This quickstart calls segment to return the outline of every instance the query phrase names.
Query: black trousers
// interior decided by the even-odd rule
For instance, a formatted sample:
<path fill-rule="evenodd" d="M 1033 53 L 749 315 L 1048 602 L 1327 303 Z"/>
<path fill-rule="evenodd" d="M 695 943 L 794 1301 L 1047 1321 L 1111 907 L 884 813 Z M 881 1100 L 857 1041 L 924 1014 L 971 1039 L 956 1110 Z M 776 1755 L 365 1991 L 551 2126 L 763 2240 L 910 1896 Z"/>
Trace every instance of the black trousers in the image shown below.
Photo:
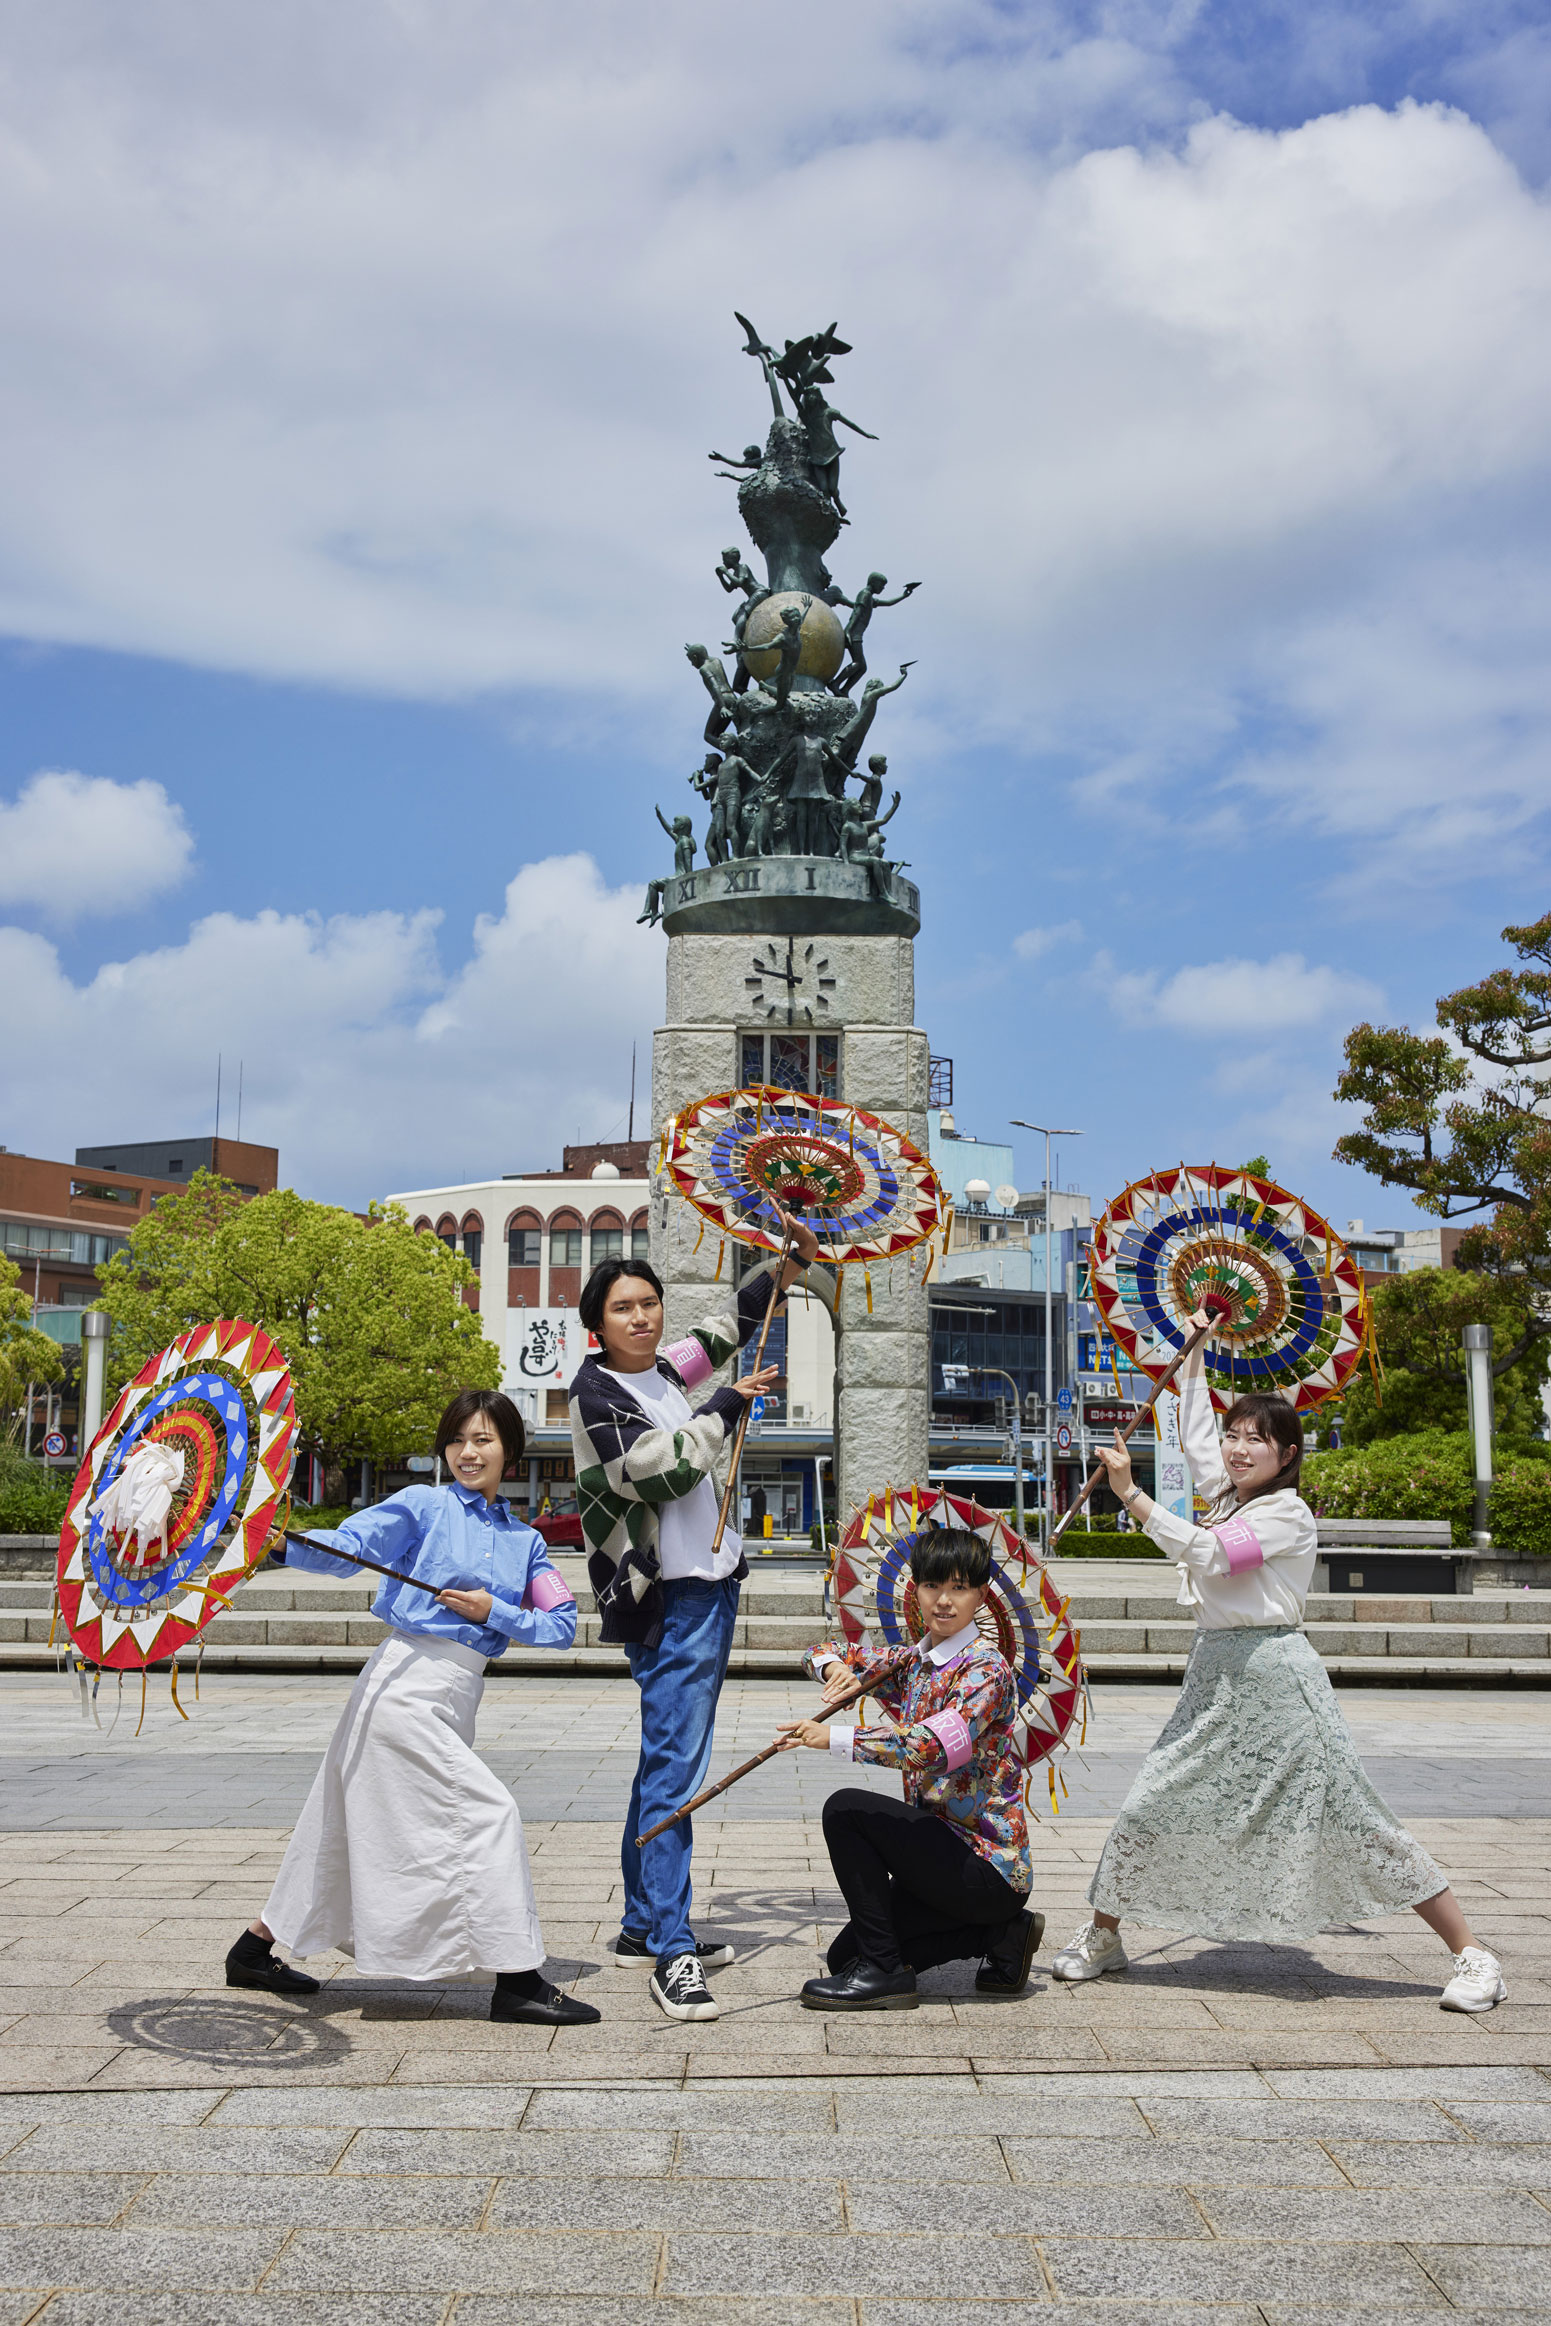
<path fill-rule="evenodd" d="M 918 1972 L 947 1961 L 987 1954 L 1026 1904 L 1026 1894 L 1014 1891 L 1002 1875 L 930 1810 L 858 1787 L 829 1794 L 823 1806 L 823 1830 L 833 1869 L 852 1919 L 828 1950 L 831 1971 L 839 1971 L 859 1955 L 889 1971 L 907 1965 Z"/>

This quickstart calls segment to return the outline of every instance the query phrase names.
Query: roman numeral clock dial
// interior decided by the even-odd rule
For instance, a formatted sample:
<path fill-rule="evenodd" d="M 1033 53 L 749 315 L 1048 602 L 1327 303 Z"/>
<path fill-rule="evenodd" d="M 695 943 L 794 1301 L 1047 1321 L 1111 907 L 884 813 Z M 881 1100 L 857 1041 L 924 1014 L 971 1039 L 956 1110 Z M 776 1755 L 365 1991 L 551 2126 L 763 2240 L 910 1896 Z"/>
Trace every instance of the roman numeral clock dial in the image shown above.
<path fill-rule="evenodd" d="M 754 957 L 745 984 L 755 1014 L 763 1014 L 766 1020 L 783 1022 L 787 1026 L 812 1025 L 828 1017 L 838 980 L 830 971 L 828 956 L 817 955 L 812 941 L 799 949 L 793 936 L 788 938 L 783 952 L 777 941 L 768 942 Z"/>

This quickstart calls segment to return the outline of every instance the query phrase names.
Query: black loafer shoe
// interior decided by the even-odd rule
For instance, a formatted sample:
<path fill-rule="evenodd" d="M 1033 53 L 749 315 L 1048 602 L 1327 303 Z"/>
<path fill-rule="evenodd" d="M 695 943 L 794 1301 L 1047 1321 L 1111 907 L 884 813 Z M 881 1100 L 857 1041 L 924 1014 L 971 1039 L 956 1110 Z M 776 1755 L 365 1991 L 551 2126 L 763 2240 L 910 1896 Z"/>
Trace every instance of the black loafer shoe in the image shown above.
<path fill-rule="evenodd" d="M 228 1954 L 225 1966 L 226 1984 L 230 1987 L 255 1989 L 281 1995 L 314 1994 L 320 1992 L 320 1981 L 296 1970 L 274 1954 L 243 1956 L 235 1946 Z"/>
<path fill-rule="evenodd" d="M 1044 1932 L 1045 1916 L 1025 1910 L 1014 1920 L 1003 1943 L 985 1957 L 974 1982 L 978 1993 L 1012 1998 L 1021 1994 L 1028 1984 L 1032 1964 Z"/>
<path fill-rule="evenodd" d="M 598 2023 L 603 2015 L 597 2008 L 543 1982 L 539 1994 L 521 1997 L 497 1986 L 492 1996 L 489 2016 L 493 2021 L 554 2026 Z"/>
<path fill-rule="evenodd" d="M 854 2010 L 917 2009 L 919 2002 L 915 1973 L 906 1966 L 892 1972 L 859 1958 L 839 1974 L 807 1981 L 801 1991 L 802 2006 L 814 2010 Z"/>

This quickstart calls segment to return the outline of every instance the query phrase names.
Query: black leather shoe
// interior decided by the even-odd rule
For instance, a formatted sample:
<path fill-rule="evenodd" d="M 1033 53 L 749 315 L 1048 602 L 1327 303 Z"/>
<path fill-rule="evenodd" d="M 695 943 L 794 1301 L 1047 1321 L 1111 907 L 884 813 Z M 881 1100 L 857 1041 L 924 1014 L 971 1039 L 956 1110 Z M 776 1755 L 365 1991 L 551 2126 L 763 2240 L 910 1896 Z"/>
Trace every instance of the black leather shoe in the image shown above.
<path fill-rule="evenodd" d="M 494 2021 L 556 2026 L 597 2023 L 602 2015 L 597 2008 L 557 1989 L 541 1980 L 537 1994 L 520 1995 L 499 1986 L 493 1992 L 489 2016 Z"/>
<path fill-rule="evenodd" d="M 814 2010 L 855 2010 L 916 2009 L 919 2003 L 915 1973 L 906 1966 L 891 1972 L 860 1958 L 836 1975 L 812 1979 L 803 1986 L 800 1999 L 803 2007 Z"/>
<path fill-rule="evenodd" d="M 1045 1916 L 1025 1910 L 1013 1921 L 1001 1942 L 984 1959 L 977 1974 L 975 1984 L 978 1993 L 1007 1997 L 1021 1995 L 1028 1983 L 1032 1965 L 1044 1932 Z"/>
<path fill-rule="evenodd" d="M 226 1984 L 230 1987 L 250 1988 L 281 1995 L 315 1994 L 320 1991 L 320 1981 L 294 1969 L 255 1939 L 246 1950 L 241 1939 L 229 1950 L 225 1964 Z"/>

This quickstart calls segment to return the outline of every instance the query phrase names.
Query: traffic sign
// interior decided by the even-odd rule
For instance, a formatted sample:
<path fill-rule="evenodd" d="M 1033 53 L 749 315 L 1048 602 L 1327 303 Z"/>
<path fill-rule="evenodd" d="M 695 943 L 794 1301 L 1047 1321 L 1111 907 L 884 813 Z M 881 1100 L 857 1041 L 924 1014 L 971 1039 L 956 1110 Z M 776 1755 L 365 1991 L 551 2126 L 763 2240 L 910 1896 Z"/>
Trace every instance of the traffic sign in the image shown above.
<path fill-rule="evenodd" d="M 64 1433 L 57 1431 L 51 1431 L 44 1437 L 43 1448 L 46 1457 L 56 1457 L 64 1455 L 67 1449 Z"/>
<path fill-rule="evenodd" d="M 1056 1403 L 1059 1410 L 1064 1413 L 1071 1412 L 1073 1404 L 1073 1396 L 1070 1387 L 1063 1386 L 1056 1392 Z"/>
<path fill-rule="evenodd" d="M 1055 1443 L 1058 1451 L 1064 1453 L 1069 1452 L 1073 1443 L 1073 1430 L 1068 1424 L 1063 1423 L 1057 1426 L 1055 1433 Z"/>

